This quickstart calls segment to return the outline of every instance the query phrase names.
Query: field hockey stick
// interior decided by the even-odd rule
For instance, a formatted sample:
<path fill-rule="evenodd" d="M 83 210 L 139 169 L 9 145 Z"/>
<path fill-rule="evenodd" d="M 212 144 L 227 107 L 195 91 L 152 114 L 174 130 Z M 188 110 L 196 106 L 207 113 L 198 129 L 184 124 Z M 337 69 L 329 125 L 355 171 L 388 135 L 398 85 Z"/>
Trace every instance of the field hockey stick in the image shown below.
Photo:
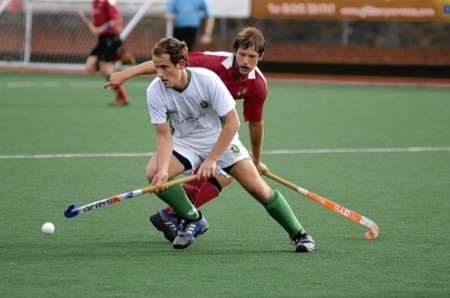
<path fill-rule="evenodd" d="M 89 19 L 81 8 L 79 8 L 79 15 L 82 21 L 86 24 L 90 23 L 90 19 Z"/>
<path fill-rule="evenodd" d="M 65 209 L 64 216 L 67 218 L 71 218 L 84 213 L 103 207 L 107 206 L 127 200 L 141 195 L 147 193 L 152 193 L 157 190 L 157 186 L 147 186 L 149 187 L 142 188 L 127 192 L 116 195 L 96 201 L 86 204 L 77 208 L 72 204 Z M 172 180 L 159 187 L 162 188 L 167 188 L 174 185 L 181 184 L 197 179 L 197 175 L 188 176 Z"/>
<path fill-rule="evenodd" d="M 95 35 L 96 28 L 91 21 L 86 15 L 82 9 L 80 7 L 79 11 L 79 15 L 81 19 L 85 24 L 91 32 L 92 33 Z"/>
<path fill-rule="evenodd" d="M 300 193 L 311 200 L 330 210 L 335 212 L 343 216 L 356 223 L 360 224 L 364 226 L 369 229 L 365 233 L 365 239 L 370 240 L 376 239 L 379 234 L 379 228 L 375 222 L 362 215 L 343 206 L 329 199 L 307 190 L 281 177 L 267 171 L 262 174 L 273 180 L 295 191 Z"/>

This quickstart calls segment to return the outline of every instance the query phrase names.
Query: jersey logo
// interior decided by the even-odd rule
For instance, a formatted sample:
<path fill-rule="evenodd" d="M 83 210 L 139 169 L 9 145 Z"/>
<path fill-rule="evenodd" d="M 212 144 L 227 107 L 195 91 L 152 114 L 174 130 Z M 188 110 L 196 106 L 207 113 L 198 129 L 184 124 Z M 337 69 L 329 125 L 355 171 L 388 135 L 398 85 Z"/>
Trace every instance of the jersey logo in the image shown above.
<path fill-rule="evenodd" d="M 168 119 L 169 117 L 169 119 L 174 117 L 175 114 L 177 114 L 177 110 L 175 109 L 171 109 L 173 110 L 167 110 L 166 115 Z"/>
<path fill-rule="evenodd" d="M 172 136 L 173 135 L 175 131 L 175 129 L 174 125 L 178 123 L 179 121 L 177 118 L 177 110 L 168 110 L 166 113 L 166 118 L 169 123 L 171 131 Z"/>
<path fill-rule="evenodd" d="M 240 148 L 236 145 L 232 145 L 231 149 L 234 154 L 238 154 L 240 152 Z"/>
<path fill-rule="evenodd" d="M 205 101 L 204 100 L 200 102 L 200 106 L 204 109 L 208 108 L 209 104 Z"/>
<path fill-rule="evenodd" d="M 243 98 L 245 95 L 247 91 L 245 88 L 240 88 L 237 92 L 237 98 Z"/>

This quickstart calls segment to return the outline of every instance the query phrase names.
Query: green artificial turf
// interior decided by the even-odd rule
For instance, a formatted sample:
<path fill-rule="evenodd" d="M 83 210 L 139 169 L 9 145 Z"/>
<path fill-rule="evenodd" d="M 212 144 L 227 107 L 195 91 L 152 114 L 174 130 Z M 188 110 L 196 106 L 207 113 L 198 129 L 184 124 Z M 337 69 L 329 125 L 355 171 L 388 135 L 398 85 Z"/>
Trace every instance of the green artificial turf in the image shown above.
<path fill-rule="evenodd" d="M 317 250 L 310 254 L 295 254 L 287 235 L 237 183 L 223 191 L 221 197 L 202 208 L 211 228 L 186 250 L 176 250 L 148 223 L 148 216 L 165 205 L 154 196 L 147 195 L 70 219 L 64 218 L 63 211 L 72 202 L 79 205 L 146 185 L 144 170 L 150 152 L 155 149 L 153 128 L 149 123 L 145 99 L 145 89 L 149 79 L 137 79 L 126 84 L 133 102 L 127 108 L 112 108 L 107 106 L 113 95 L 104 91 L 101 77 L 0 74 L 0 292 L 2 297 L 371 297 L 450 297 L 450 220 L 450 110 L 449 89 L 316 85 L 271 83 L 265 114 L 266 139 L 264 161 L 273 171 L 310 190 L 325 196 L 376 221 L 382 230 L 379 239 L 372 241 L 363 240 L 364 228 L 273 182 L 268 183 L 283 192 L 301 221 L 317 242 Z M 442 150 L 420 152 L 338 153 L 295 153 L 304 149 L 332 149 L 405 148 L 410 147 L 436 147 Z M 102 157 L 90 155 L 72 158 L 30 158 L 34 155 L 76 154 L 102 154 L 106 153 L 143 153 L 133 157 Z M 56 224 L 56 234 L 43 235 L 39 227 L 48 220 Z M 241 135 L 248 148 L 248 129 L 243 121 Z M 291 150 L 291 154 L 279 154 L 275 150 Z"/>

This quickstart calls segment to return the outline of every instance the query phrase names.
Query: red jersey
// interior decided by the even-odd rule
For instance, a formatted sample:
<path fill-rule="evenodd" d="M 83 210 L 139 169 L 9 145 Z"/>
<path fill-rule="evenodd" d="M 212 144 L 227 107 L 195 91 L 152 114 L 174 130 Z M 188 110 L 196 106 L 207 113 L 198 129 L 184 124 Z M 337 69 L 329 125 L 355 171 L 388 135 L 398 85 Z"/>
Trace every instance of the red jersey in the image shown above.
<path fill-rule="evenodd" d="M 115 3 L 115 0 L 92 0 L 92 18 L 93 24 L 97 27 L 101 26 L 109 21 L 117 19 L 122 20 L 122 16 L 118 8 Z M 115 28 L 113 27 L 106 30 L 103 34 L 114 35 L 119 34 L 122 28 Z"/>
<path fill-rule="evenodd" d="M 219 76 L 226 86 L 235 100 L 244 99 L 243 104 L 244 121 L 257 122 L 263 120 L 263 110 L 265 101 L 267 94 L 267 83 L 265 78 L 258 68 L 249 73 L 247 77 L 242 78 L 233 66 L 234 56 L 232 53 L 222 52 L 190 52 L 189 57 L 188 66 L 193 67 L 203 67 L 211 70 Z"/>

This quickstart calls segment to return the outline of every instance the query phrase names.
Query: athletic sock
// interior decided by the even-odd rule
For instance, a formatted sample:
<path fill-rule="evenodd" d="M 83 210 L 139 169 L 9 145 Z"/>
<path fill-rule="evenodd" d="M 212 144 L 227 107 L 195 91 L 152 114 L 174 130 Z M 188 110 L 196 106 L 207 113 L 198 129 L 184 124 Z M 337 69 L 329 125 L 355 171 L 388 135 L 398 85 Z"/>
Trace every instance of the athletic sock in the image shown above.
<path fill-rule="evenodd" d="M 164 191 L 157 193 L 157 196 L 169 205 L 171 206 L 178 216 L 184 219 L 191 220 L 197 220 L 200 216 L 198 211 L 191 202 L 186 195 L 183 189 L 180 185 L 175 185 L 170 187 Z"/>
<path fill-rule="evenodd" d="M 203 205 L 215 198 L 218 197 L 221 191 L 221 187 L 217 179 L 213 178 L 206 181 L 201 181 L 195 180 L 184 184 L 183 187 L 188 197 L 193 202 L 194 206 L 198 208 Z M 170 206 L 164 209 L 169 214 L 174 215 L 173 209 Z"/>
<path fill-rule="evenodd" d="M 195 199 L 197 195 L 200 191 L 200 189 L 204 182 L 204 180 L 194 180 L 183 184 L 183 187 L 189 199 L 193 202 L 195 202 Z"/>
<path fill-rule="evenodd" d="M 116 94 L 116 100 L 121 101 L 128 102 L 128 96 L 123 86 L 122 85 L 111 88 L 113 89 L 113 90 Z"/>
<path fill-rule="evenodd" d="M 199 189 L 198 193 L 195 195 L 193 203 L 197 208 L 205 204 L 215 198 L 218 197 L 221 191 L 221 187 L 218 181 L 214 178 L 211 179 L 203 182 Z"/>
<path fill-rule="evenodd" d="M 278 190 L 273 190 L 272 197 L 269 203 L 263 205 L 272 218 L 280 224 L 286 231 L 289 235 L 291 239 L 295 239 L 299 232 L 304 231 L 303 227 L 295 215 L 290 206 L 282 194 Z"/>

